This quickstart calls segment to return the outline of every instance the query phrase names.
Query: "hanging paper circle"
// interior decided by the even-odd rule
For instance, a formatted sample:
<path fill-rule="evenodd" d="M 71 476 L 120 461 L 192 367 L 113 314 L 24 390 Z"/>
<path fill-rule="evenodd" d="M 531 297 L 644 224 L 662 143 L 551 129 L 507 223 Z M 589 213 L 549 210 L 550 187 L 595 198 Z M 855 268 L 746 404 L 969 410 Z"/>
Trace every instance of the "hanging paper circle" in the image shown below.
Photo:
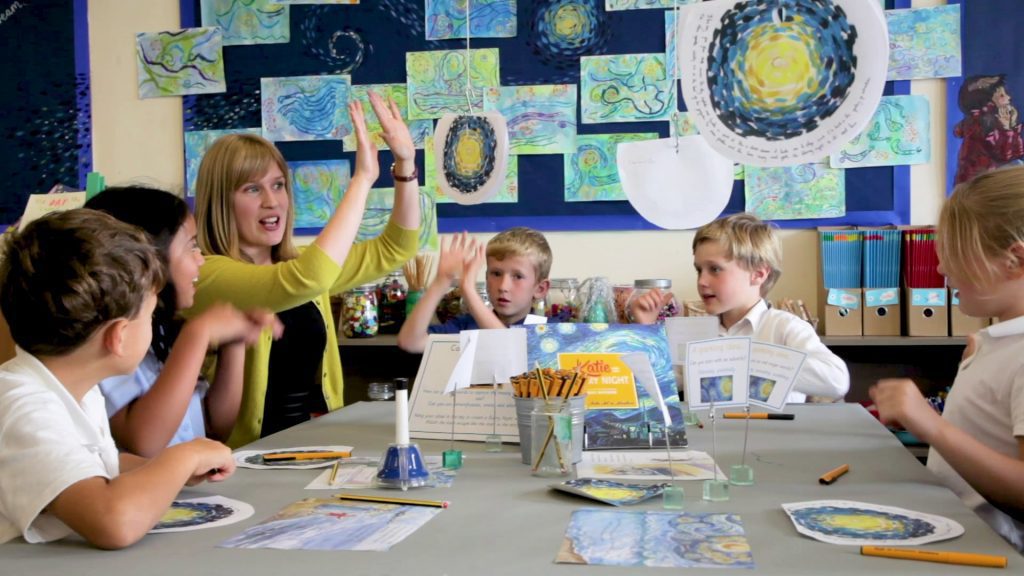
<path fill-rule="evenodd" d="M 673 138 L 620 143 L 617 148 L 616 159 L 620 182 L 629 202 L 640 215 L 653 224 L 666 229 L 689 229 L 701 226 L 715 219 L 725 209 L 732 192 L 734 180 L 733 163 L 718 153 L 700 136 L 679 137 Z"/>
<path fill-rule="evenodd" d="M 860 0 L 775 0 L 771 2 L 740 1 L 703 3 L 690 7 L 678 55 L 685 101 L 701 132 L 720 153 L 737 162 L 759 166 L 782 166 L 816 161 L 838 150 L 861 132 L 871 118 L 880 101 L 888 68 L 888 33 L 884 14 L 877 3 Z"/>
<path fill-rule="evenodd" d="M 469 205 L 482 203 L 496 196 L 504 184 L 508 155 L 508 133 L 505 118 L 498 112 L 485 112 L 480 114 L 466 115 L 444 114 L 436 126 L 434 143 L 438 174 L 437 185 L 442 194 L 459 204 Z"/>

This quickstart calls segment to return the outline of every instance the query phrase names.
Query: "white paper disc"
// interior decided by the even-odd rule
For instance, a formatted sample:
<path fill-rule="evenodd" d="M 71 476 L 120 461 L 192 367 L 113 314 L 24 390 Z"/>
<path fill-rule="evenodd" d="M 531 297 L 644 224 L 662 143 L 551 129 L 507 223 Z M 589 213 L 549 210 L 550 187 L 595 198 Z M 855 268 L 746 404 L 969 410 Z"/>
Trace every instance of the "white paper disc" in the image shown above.
<path fill-rule="evenodd" d="M 506 174 L 509 149 L 507 122 L 499 112 L 484 112 L 470 115 L 443 114 L 435 128 L 434 147 L 437 166 L 437 186 L 444 195 L 460 205 L 471 205 L 482 203 L 496 196 L 504 185 Z"/>

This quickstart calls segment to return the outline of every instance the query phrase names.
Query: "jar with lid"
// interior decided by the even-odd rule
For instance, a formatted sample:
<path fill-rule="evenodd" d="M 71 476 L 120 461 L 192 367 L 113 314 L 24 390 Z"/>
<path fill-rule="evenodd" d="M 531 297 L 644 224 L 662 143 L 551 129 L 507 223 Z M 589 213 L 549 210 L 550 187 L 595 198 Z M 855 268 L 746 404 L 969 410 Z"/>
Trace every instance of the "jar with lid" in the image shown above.
<path fill-rule="evenodd" d="M 341 321 L 344 336 L 350 338 L 366 338 L 376 336 L 378 332 L 378 315 L 377 284 L 365 284 L 343 293 Z"/>
<path fill-rule="evenodd" d="M 396 271 L 389 274 L 380 285 L 378 294 L 379 312 L 379 333 L 384 334 L 397 334 L 405 318 L 405 302 L 408 291 L 404 281 L 404 274 L 400 271 Z"/>
<path fill-rule="evenodd" d="M 656 288 L 664 293 L 671 291 L 672 285 L 671 280 L 665 279 L 638 279 L 634 281 L 634 288 L 626 303 L 626 311 L 627 317 L 630 322 L 635 322 L 631 310 L 632 306 L 636 299 Z M 666 317 L 678 316 L 680 309 L 678 303 L 674 296 L 659 311 L 657 322 L 663 322 Z"/>
<path fill-rule="evenodd" d="M 555 278 L 550 280 L 550 286 L 547 296 L 547 305 L 546 316 L 553 322 L 559 323 L 579 321 L 579 305 L 577 301 L 579 286 L 579 281 L 575 278 Z"/>
<path fill-rule="evenodd" d="M 487 307 L 491 307 L 491 305 L 487 291 L 486 282 L 476 282 L 476 291 Z M 460 314 L 469 314 L 467 304 L 463 296 L 460 300 Z"/>

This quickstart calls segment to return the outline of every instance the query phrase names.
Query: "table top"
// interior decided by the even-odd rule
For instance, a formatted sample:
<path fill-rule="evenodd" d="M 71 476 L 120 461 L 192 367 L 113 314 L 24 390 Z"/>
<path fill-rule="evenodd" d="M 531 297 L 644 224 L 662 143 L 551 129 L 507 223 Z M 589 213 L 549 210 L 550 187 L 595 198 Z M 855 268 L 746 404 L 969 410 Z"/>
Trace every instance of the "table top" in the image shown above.
<path fill-rule="evenodd" d="M 44 545 L 29 545 L 20 540 L 0 545 L 0 573 L 6 575 L 126 575 L 243 574 L 280 576 L 300 570 L 309 574 L 402 574 L 413 571 L 428 575 L 508 575 L 581 574 L 578 566 L 553 563 L 573 510 L 608 506 L 548 489 L 557 480 L 533 477 L 520 460 L 518 445 L 506 445 L 502 453 L 486 453 L 481 443 L 457 443 L 466 459 L 450 488 L 429 488 L 410 491 L 404 496 L 451 501 L 451 506 L 387 552 L 221 549 L 216 544 L 267 518 L 289 504 L 307 497 L 329 497 L 335 491 L 303 489 L 321 470 L 239 470 L 229 481 L 186 489 L 182 498 L 218 494 L 253 504 L 256 511 L 250 519 L 228 526 L 188 532 L 149 535 L 127 550 L 100 552 L 76 537 Z M 731 486 L 731 499 L 722 503 L 701 501 L 701 482 L 682 482 L 687 513 L 728 512 L 740 515 L 758 574 L 862 574 L 874 571 L 905 574 L 963 574 L 969 567 L 861 556 L 857 547 L 832 545 L 799 536 L 780 504 L 823 499 L 843 499 L 905 508 L 950 518 L 965 526 L 963 537 L 919 547 L 1008 556 L 1010 573 L 1022 573 L 1024 559 L 944 487 L 889 432 L 857 404 L 791 405 L 796 420 L 751 420 L 746 462 L 754 468 L 756 484 L 745 487 Z M 245 448 L 266 449 L 325 444 L 353 445 L 357 456 L 379 454 L 393 438 L 393 402 L 356 404 L 261 440 Z M 744 420 L 717 420 L 714 438 L 720 467 L 726 471 L 742 457 Z M 712 426 L 688 430 L 690 447 L 712 453 Z M 819 475 L 841 464 L 849 464 L 850 472 L 828 487 L 818 484 Z M 449 447 L 447 441 L 419 440 L 421 452 L 431 456 Z M 662 510 L 660 498 L 624 509 Z M 636 568 L 602 567 L 602 574 L 635 573 Z M 688 569 L 695 572 L 721 574 L 721 569 Z M 399 494 L 373 490 L 366 493 Z"/>

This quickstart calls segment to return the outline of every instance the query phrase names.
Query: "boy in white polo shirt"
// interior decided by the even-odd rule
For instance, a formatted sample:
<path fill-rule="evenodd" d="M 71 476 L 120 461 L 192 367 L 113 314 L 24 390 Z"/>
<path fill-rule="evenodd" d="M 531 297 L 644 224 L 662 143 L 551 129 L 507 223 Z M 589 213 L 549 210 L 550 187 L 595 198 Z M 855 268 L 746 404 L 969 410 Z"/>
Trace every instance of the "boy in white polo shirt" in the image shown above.
<path fill-rule="evenodd" d="M 807 353 L 806 358 L 787 401 L 804 402 L 808 396 L 842 400 L 849 388 L 849 373 L 845 362 L 825 346 L 809 323 L 785 311 L 769 308 L 764 299 L 781 275 L 782 248 L 772 226 L 751 214 L 741 213 L 718 219 L 698 229 L 693 240 L 694 265 L 696 269 L 698 291 L 707 312 L 720 318 L 719 334 L 723 336 L 751 336 L 755 340 L 788 347 Z M 634 320 L 639 323 L 652 323 L 658 318 L 658 313 L 671 296 L 655 289 L 634 300 L 631 309 Z"/>
<path fill-rule="evenodd" d="M 16 357 L 0 366 L 0 543 L 20 535 L 30 542 L 47 542 L 76 532 L 96 546 L 109 549 L 125 547 L 140 539 L 157 523 L 185 483 L 224 479 L 235 470 L 230 451 L 221 444 L 203 438 L 166 449 L 159 457 L 149 460 L 127 454 L 119 455 L 110 434 L 103 398 L 96 384 L 102 379 L 134 370 L 151 345 L 151 317 L 166 274 L 156 251 L 142 231 L 97 211 L 81 209 L 45 216 L 8 238 L 0 265 L 0 306 L 17 347 Z"/>

